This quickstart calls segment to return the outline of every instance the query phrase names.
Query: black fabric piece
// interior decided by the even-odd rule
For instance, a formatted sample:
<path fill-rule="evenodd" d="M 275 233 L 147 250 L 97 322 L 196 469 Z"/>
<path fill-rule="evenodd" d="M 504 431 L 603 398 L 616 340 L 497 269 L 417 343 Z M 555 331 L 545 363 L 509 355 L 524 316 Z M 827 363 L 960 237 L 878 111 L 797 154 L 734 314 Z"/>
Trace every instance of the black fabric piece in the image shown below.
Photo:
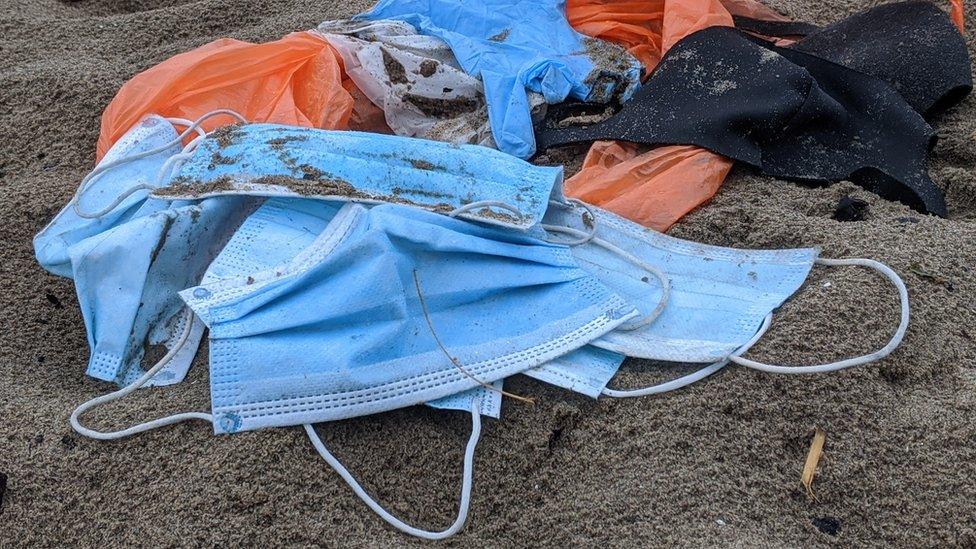
<path fill-rule="evenodd" d="M 869 204 L 862 200 L 848 196 L 845 196 L 840 199 L 831 219 L 845 222 L 860 221 L 864 219 L 869 208 Z"/>
<path fill-rule="evenodd" d="M 741 16 L 733 16 L 733 20 L 735 27 L 743 31 L 770 37 L 805 36 L 812 34 L 820 30 L 821 27 L 813 24 L 804 22 L 782 21 L 771 21 Z"/>
<path fill-rule="evenodd" d="M 868 10 L 836 23 L 808 36 L 791 47 L 803 51 L 879 78 L 891 85 L 914 109 L 924 115 L 929 115 L 954 105 L 972 90 L 970 58 L 964 39 L 944 11 L 930 2 L 919 1 L 887 4 Z"/>
<path fill-rule="evenodd" d="M 886 198 L 901 201 L 918 210 L 945 216 L 946 209 L 942 192 L 930 181 L 926 169 L 927 154 L 934 134 L 919 113 L 885 81 L 797 49 L 781 48 L 732 28 L 704 29 L 683 39 L 668 52 L 644 87 L 613 117 L 593 125 L 572 127 L 559 121 L 590 106 L 566 103 L 552 108 L 537 128 L 538 149 L 598 139 L 617 139 L 651 145 L 693 144 L 759 168 L 762 172 L 779 178 L 810 181 L 851 180 Z M 903 16 L 900 26 L 858 16 L 863 33 L 845 31 L 851 36 L 850 52 L 865 33 L 894 42 L 919 41 L 931 30 L 946 40 L 946 48 L 955 50 L 959 44 L 940 30 L 947 25 L 955 31 L 944 12 L 938 18 L 925 16 L 933 6 L 913 1 L 902 8 L 923 15 L 915 18 Z M 962 44 L 964 62 L 940 64 L 920 59 L 916 62 L 950 72 L 941 76 L 928 69 L 918 78 L 891 73 L 891 80 L 911 92 L 919 109 L 941 103 L 959 87 L 931 85 L 940 82 L 957 82 L 969 80 L 968 54 Z M 946 55 L 944 48 L 920 47 L 924 55 Z M 821 37 L 808 50 L 830 41 Z M 871 26 L 889 29 L 870 31 Z M 834 25 L 813 36 L 832 30 Z"/>

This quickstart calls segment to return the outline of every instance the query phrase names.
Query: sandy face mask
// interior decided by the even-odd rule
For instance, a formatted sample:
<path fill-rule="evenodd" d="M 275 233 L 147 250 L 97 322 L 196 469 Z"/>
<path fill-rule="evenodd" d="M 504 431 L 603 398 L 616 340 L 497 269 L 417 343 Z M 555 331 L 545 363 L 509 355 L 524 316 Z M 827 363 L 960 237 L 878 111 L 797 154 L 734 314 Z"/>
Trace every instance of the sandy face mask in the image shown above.
<path fill-rule="evenodd" d="M 640 226 L 592 205 L 580 210 L 561 200 L 554 200 L 543 226 L 555 236 L 575 239 L 570 247 L 576 260 L 588 272 L 636 306 L 643 314 L 587 345 L 627 356 L 675 362 L 711 364 L 690 375 L 656 386 L 632 390 L 606 389 L 606 383 L 616 370 L 613 355 L 589 362 L 555 363 L 540 369 L 539 379 L 594 396 L 594 392 L 616 397 L 639 396 L 674 390 L 708 376 L 731 362 L 772 373 L 818 373 L 842 369 L 878 360 L 897 348 L 904 335 L 910 317 L 907 291 L 899 276 L 882 263 L 865 259 L 820 259 L 816 249 L 748 250 L 711 246 L 677 239 Z M 794 367 L 765 364 L 740 357 L 768 330 L 774 310 L 798 290 L 813 266 L 858 266 L 876 270 L 894 285 L 901 301 L 900 323 L 888 344 L 876 352 L 830 364 Z M 565 379 L 572 379 L 590 392 L 566 385 Z M 652 269 L 660 270 L 661 277 L 647 276 Z"/>
<path fill-rule="evenodd" d="M 115 144 L 91 173 L 83 179 L 70 203 L 33 239 L 38 260 L 49 272 L 73 278 L 92 353 L 86 373 L 95 378 L 124 385 L 142 375 L 141 362 L 148 349 L 179 350 L 173 361 L 146 385 L 165 385 L 181 381 L 202 335 L 203 325 L 198 323 L 176 346 L 185 321 L 177 292 L 200 281 L 201 274 L 248 210 L 247 197 L 229 197 L 202 201 L 197 204 L 150 199 L 147 192 L 158 183 L 158 176 L 179 154 L 183 137 L 204 134 L 190 121 L 149 116 L 138 123 Z M 188 126 L 179 136 L 173 126 Z"/>
<path fill-rule="evenodd" d="M 168 185 L 154 190 L 154 196 L 166 199 L 194 199 L 225 195 L 243 195 L 300 197 L 369 203 L 398 203 L 494 225 L 526 229 L 542 221 L 552 187 L 562 180 L 562 168 L 538 167 L 493 149 L 471 145 L 454 145 L 426 140 L 359 132 L 321 130 L 269 124 L 251 124 L 224 128 L 200 140 L 175 167 Z"/>
<path fill-rule="evenodd" d="M 286 265 L 314 242 L 341 209 L 344 203 L 294 198 L 271 198 L 266 201 L 245 220 L 207 269 L 201 282 L 204 287 L 228 280 L 244 280 L 277 267 Z M 426 403 L 435 408 L 469 411 L 474 399 L 480 398 L 481 414 L 496 418 L 500 416 L 502 379 L 490 384 L 495 388 L 480 387 Z M 166 369 L 178 369 L 186 371 L 192 356 L 173 356 Z"/>
<path fill-rule="evenodd" d="M 248 276 L 219 281 L 184 290 L 180 295 L 211 330 L 211 413 L 197 412 L 178 414 L 105 434 L 81 426 L 79 416 L 92 407 L 128 395 L 147 380 L 172 357 L 168 356 L 129 387 L 82 404 L 72 415 L 72 426 L 80 433 L 97 439 L 113 439 L 189 419 L 207 420 L 219 434 L 277 426 L 304 425 L 315 447 L 371 508 L 395 527 L 416 536 L 437 540 L 455 533 L 465 522 L 470 493 L 472 462 L 480 426 L 481 399 L 471 398 L 472 432 L 465 454 L 461 509 L 455 524 L 441 532 L 420 531 L 394 518 L 368 496 L 322 443 L 311 424 L 382 412 L 450 396 L 543 364 L 578 348 L 636 316 L 636 310 L 578 267 L 565 247 L 536 238 L 545 234 L 538 229 L 528 233 L 476 224 L 400 205 L 386 204 L 367 209 L 357 204 L 346 204 L 309 246 L 285 264 Z"/>

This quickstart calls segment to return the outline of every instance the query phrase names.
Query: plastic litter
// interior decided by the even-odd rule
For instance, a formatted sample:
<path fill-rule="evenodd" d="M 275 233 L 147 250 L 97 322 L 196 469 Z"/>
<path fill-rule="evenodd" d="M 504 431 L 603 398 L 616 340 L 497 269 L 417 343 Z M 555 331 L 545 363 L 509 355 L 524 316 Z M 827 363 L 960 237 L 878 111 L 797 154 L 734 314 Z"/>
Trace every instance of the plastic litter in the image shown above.
<path fill-rule="evenodd" d="M 623 1 L 609 0 L 568 0 L 566 7 L 567 17 L 575 29 L 584 34 L 619 44 L 640 61 L 648 74 L 656 67 L 664 53 L 680 39 L 694 32 L 712 26 L 733 26 L 732 17 L 719 0 L 627 0 Z"/>
<path fill-rule="evenodd" d="M 886 4 L 823 28 L 806 23 L 794 22 L 753 0 L 725 0 L 721 2 L 692 2 L 575 0 L 568 4 L 567 13 L 579 31 L 626 45 L 649 69 L 657 65 L 666 42 L 672 44 L 697 29 L 688 22 L 707 21 L 726 26 L 731 22 L 721 14 L 727 10 L 738 27 L 753 33 L 791 39 L 774 39 L 777 45 L 790 45 L 798 38 L 809 35 L 795 47 L 888 81 L 921 114 L 933 113 L 952 104 L 971 88 L 968 54 L 961 38 L 938 7 L 928 2 Z M 596 142 L 589 152 L 581 171 L 566 181 L 566 194 L 603 207 L 636 222 L 663 231 L 696 206 L 713 197 L 733 163 L 720 155 L 698 149 L 659 147 L 642 154 L 633 145 Z M 865 171 L 857 176 L 864 186 L 886 196 L 897 196 L 899 192 L 888 179 Z M 892 41 L 891 36 L 914 36 L 913 29 L 923 28 L 924 40 Z M 684 10 L 698 9 L 694 17 L 671 16 L 678 7 Z M 953 1 L 953 22 L 958 11 L 960 30 L 962 1 Z"/>
<path fill-rule="evenodd" d="M 933 3 L 925 1 L 912 1 L 885 4 L 859 13 L 821 29 L 798 42 L 793 48 L 879 78 L 887 83 L 919 113 L 925 117 L 955 105 L 972 90 L 971 61 L 964 37 L 958 32 L 944 12 Z"/>
<path fill-rule="evenodd" d="M 530 105 L 527 91 L 540 93 L 550 105 L 569 98 L 605 103 L 613 99 L 624 101 L 638 88 L 641 69 L 639 62 L 616 45 L 591 39 L 573 30 L 566 18 L 561 0 L 488 0 L 472 4 L 455 0 L 382 0 L 372 10 L 356 17 L 363 20 L 397 19 L 409 23 L 423 34 L 439 37 L 449 44 L 459 64 L 468 74 L 479 77 L 483 82 L 494 139 L 500 150 L 525 159 L 535 152 Z"/>
<path fill-rule="evenodd" d="M 568 195 L 605 208 L 631 220 L 663 232 L 689 211 L 712 197 L 721 185 L 732 166 L 732 161 L 699 147 L 662 147 L 641 154 L 636 146 L 622 142 L 597 142 L 590 148 L 581 170 L 566 182 L 565 188 Z M 675 42 L 696 31 L 711 26 L 732 26 L 733 20 L 726 8 L 733 4 L 739 12 L 767 18 L 779 15 L 751 0 L 731 0 L 721 3 L 716 0 L 685 0 L 680 2 L 659 0 L 631 0 L 622 2 L 607 0 L 571 0 L 567 5 L 567 15 L 576 29 L 587 35 L 619 43 L 642 62 L 648 75 L 656 67 L 662 56 Z"/>
<path fill-rule="evenodd" d="M 341 54 L 346 74 L 372 103 L 380 107 L 387 125 L 398 135 L 425 138 L 459 144 L 468 143 L 494 147 L 482 82 L 463 71 L 447 43 L 436 37 L 419 34 L 413 26 L 402 21 L 384 20 L 368 22 L 341 20 L 323 22 L 316 30 Z M 529 108 L 540 115 L 544 100 L 540 94 L 529 93 Z"/>
<path fill-rule="evenodd" d="M 343 86 L 339 60 L 328 44 L 320 37 L 308 32 L 296 32 L 273 42 L 254 44 L 232 39 L 221 39 L 173 57 L 137 75 L 123 85 L 103 113 L 96 157 L 100 160 L 115 141 L 146 115 L 153 114 L 192 120 L 217 109 L 232 109 L 252 122 L 269 122 L 330 129 L 346 128 L 355 102 Z M 230 116 L 209 119 L 203 126 L 207 132 L 235 121 Z"/>
<path fill-rule="evenodd" d="M 732 29 L 713 27 L 691 35 L 672 49 L 642 91 L 615 116 L 587 127 L 567 127 L 553 108 L 538 133 L 540 146 L 547 147 L 587 140 L 615 138 L 650 144 L 694 144 L 761 169 L 764 173 L 778 177 L 813 181 L 853 179 L 887 198 L 897 199 L 919 210 L 946 215 L 943 193 L 929 179 L 925 164 L 933 131 L 917 112 L 890 86 L 878 79 L 792 48 L 780 48 Z M 884 181 L 881 185 L 857 180 L 857 172 L 872 172 L 872 181 Z M 713 67 L 705 75 L 698 74 L 702 66 Z"/>
<path fill-rule="evenodd" d="M 580 171 L 564 182 L 567 195 L 604 208 L 626 218 L 658 231 L 667 231 L 673 223 L 714 195 L 721 186 L 733 163 L 728 159 L 699 147 L 682 145 L 657 147 L 641 154 L 637 144 L 615 141 L 596 141 L 587 153 Z"/>

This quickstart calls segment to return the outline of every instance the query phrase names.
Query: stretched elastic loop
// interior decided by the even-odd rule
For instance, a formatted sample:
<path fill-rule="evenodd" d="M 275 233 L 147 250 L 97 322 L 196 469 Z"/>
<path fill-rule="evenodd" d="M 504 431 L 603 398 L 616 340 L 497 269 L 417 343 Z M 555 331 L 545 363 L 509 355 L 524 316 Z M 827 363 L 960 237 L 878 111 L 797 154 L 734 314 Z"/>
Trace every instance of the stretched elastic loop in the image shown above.
<path fill-rule="evenodd" d="M 78 217 L 86 219 L 97 219 L 111 212 L 129 197 L 137 192 L 145 190 L 151 190 L 155 188 L 152 184 L 139 184 L 128 189 L 122 193 L 112 202 L 104 208 L 95 212 L 87 212 L 81 211 L 76 202 L 74 205 L 75 212 Z"/>
<path fill-rule="evenodd" d="M 470 499 L 473 471 L 473 458 L 480 435 L 480 399 L 475 399 L 471 407 L 472 423 L 471 433 L 465 451 L 463 466 L 461 495 L 458 514 L 455 520 L 447 529 L 436 532 L 419 529 L 405 523 L 388 512 L 365 491 L 352 475 L 328 450 L 311 424 L 303 425 L 311 442 L 321 456 L 340 476 L 359 498 L 382 519 L 399 530 L 413 536 L 430 540 L 439 540 L 448 538 L 458 532 L 465 525 L 470 505 Z"/>
<path fill-rule="evenodd" d="M 638 397 L 669 392 L 692 384 L 720 370 L 730 362 L 732 357 L 738 356 L 744 353 L 756 343 L 766 332 L 771 324 L 772 314 L 768 314 L 764 319 L 762 324 L 755 335 L 747 342 L 721 361 L 716 362 L 685 376 L 666 382 L 645 388 L 626 390 L 619 390 L 604 388 L 602 394 L 616 398 L 623 398 Z"/>
<path fill-rule="evenodd" d="M 197 126 L 194 127 L 194 121 L 182 118 L 174 117 L 166 117 L 165 120 L 169 122 L 174 126 L 193 127 L 195 132 L 200 136 L 205 137 L 207 132 L 201 127 Z"/>
<path fill-rule="evenodd" d="M 154 188 L 160 187 L 167 176 L 178 171 L 183 164 L 193 156 L 194 152 L 202 141 L 207 137 L 205 135 L 196 137 L 184 147 L 181 152 L 173 155 L 166 160 L 157 172 L 154 183 Z"/>
<path fill-rule="evenodd" d="M 791 374 L 816 373 L 835 371 L 876 361 L 890 354 L 901 342 L 907 330 L 910 316 L 910 309 L 907 289 L 900 276 L 887 266 L 877 261 L 866 259 L 853 258 L 851 259 L 817 259 L 815 263 L 830 266 L 861 266 L 876 270 L 891 281 L 898 291 L 901 308 L 900 321 L 895 333 L 886 345 L 877 351 L 864 355 L 826 364 L 806 366 L 795 366 L 771 365 L 739 357 L 731 357 L 732 361 L 743 366 L 767 372 Z"/>
<path fill-rule="evenodd" d="M 565 202 L 550 199 L 549 204 L 559 207 L 575 209 L 578 207 L 584 210 L 583 222 L 590 229 L 587 232 L 570 229 L 574 232 L 559 230 L 571 228 L 545 224 L 540 225 L 545 229 L 554 232 L 559 232 L 565 234 L 574 234 L 581 235 L 577 240 L 569 241 L 549 241 L 552 242 L 562 244 L 569 246 L 575 246 L 588 243 L 596 237 L 597 228 L 596 223 L 596 216 L 590 206 L 581 200 L 566 197 Z M 588 222 L 586 216 L 590 216 Z"/>
<path fill-rule="evenodd" d="M 84 177 L 70 203 L 76 214 L 81 218 L 90 219 L 100 217 L 111 211 L 131 195 L 141 190 L 151 189 L 153 187 L 143 184 L 128 190 L 108 207 L 94 213 L 88 213 L 81 210 L 79 203 L 82 196 L 94 179 L 107 171 L 128 163 L 164 152 L 176 145 L 182 143 L 183 139 L 192 133 L 201 134 L 200 125 L 207 119 L 220 115 L 227 115 L 233 117 L 242 123 L 247 123 L 246 119 L 237 112 L 227 109 L 219 109 L 207 113 L 198 118 L 195 122 L 189 123 L 188 127 L 174 139 L 157 147 L 103 164 L 97 167 Z M 172 119 L 177 121 L 182 125 L 187 120 L 179 119 Z"/>
<path fill-rule="evenodd" d="M 119 431 L 103 432 L 92 430 L 80 424 L 79 416 L 88 410 L 101 405 L 124 397 L 133 392 L 146 383 L 178 353 L 185 344 L 192 330 L 193 322 L 192 312 L 186 307 L 185 325 L 180 337 L 176 343 L 162 359 L 142 376 L 131 384 L 117 391 L 97 397 L 81 404 L 72 413 L 70 417 L 70 424 L 75 431 L 84 436 L 99 440 L 114 440 L 156 428 L 180 422 L 195 419 L 205 420 L 212 423 L 213 419 L 212 414 L 200 412 L 192 412 L 177 414 L 138 424 Z"/>
<path fill-rule="evenodd" d="M 509 211 L 519 218 L 525 217 L 519 209 L 502 201 L 488 200 L 482 200 L 469 203 L 456 208 L 447 214 L 450 217 L 455 217 L 463 213 L 479 208 L 486 208 L 497 207 Z"/>
<path fill-rule="evenodd" d="M 650 325 L 662 314 L 669 302 L 671 290 L 670 281 L 664 272 L 609 242 L 600 238 L 593 236 L 583 239 L 582 236 L 587 234 L 574 228 L 543 224 L 542 227 L 547 231 L 579 236 L 584 243 L 591 243 L 601 247 L 644 270 L 653 275 L 661 283 L 662 294 L 655 309 L 639 320 L 619 326 L 615 329 L 623 331 L 632 331 Z"/>

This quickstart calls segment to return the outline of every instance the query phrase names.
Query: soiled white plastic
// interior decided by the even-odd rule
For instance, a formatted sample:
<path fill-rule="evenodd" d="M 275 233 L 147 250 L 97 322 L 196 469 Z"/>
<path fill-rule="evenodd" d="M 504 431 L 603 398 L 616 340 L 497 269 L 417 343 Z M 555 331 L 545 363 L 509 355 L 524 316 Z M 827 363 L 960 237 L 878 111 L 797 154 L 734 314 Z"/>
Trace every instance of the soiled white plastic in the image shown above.
<path fill-rule="evenodd" d="M 324 21 L 317 30 L 342 56 L 345 71 L 367 98 L 383 110 L 388 125 L 398 135 L 424 138 L 458 144 L 477 144 L 495 148 L 489 121 L 482 82 L 462 70 L 449 46 L 439 38 L 419 34 L 413 26 L 406 22 L 387 20 L 370 22 L 346 20 Z M 529 94 L 530 104 L 538 115 L 545 114 L 541 110 L 545 103 L 540 94 Z"/>

